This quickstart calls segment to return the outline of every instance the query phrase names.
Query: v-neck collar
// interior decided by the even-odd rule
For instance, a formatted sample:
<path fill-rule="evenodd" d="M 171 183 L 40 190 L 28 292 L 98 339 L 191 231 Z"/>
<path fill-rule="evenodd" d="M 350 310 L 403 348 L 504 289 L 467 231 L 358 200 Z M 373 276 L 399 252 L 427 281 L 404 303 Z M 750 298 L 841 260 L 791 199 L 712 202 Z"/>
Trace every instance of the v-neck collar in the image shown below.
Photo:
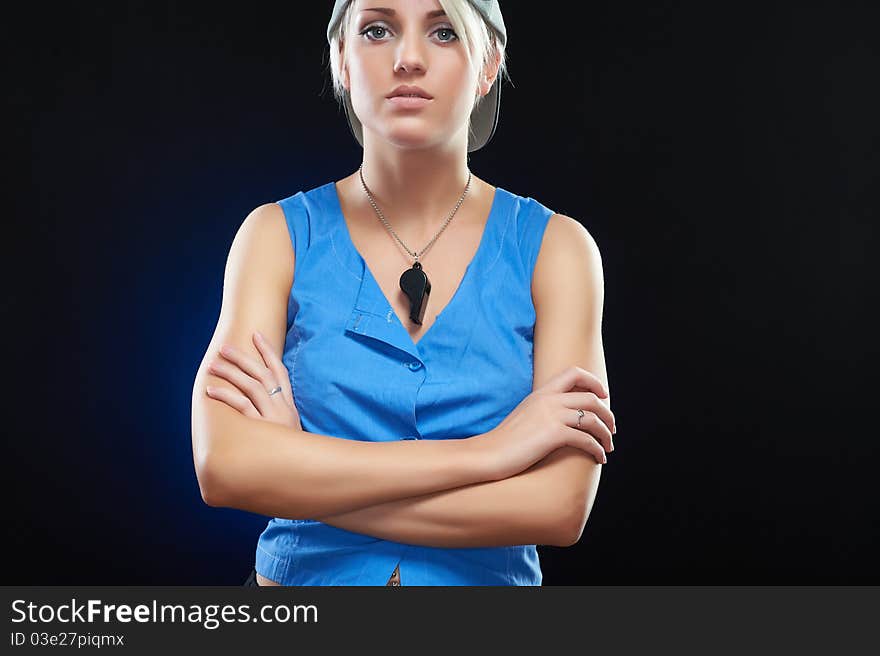
<path fill-rule="evenodd" d="M 421 347 L 448 324 L 450 329 L 455 329 L 455 311 L 463 302 L 461 297 L 468 295 L 482 266 L 493 261 L 501 242 L 499 235 L 504 206 L 511 195 L 500 187 L 496 186 L 493 199 L 477 250 L 467 266 L 462 279 L 452 297 L 418 341 L 414 341 L 400 320 L 353 241 L 345 219 L 335 181 L 331 181 L 325 187 L 329 205 L 333 212 L 333 226 L 330 231 L 333 249 L 341 264 L 361 282 L 354 308 L 346 325 L 346 329 L 381 340 L 421 360 Z"/>

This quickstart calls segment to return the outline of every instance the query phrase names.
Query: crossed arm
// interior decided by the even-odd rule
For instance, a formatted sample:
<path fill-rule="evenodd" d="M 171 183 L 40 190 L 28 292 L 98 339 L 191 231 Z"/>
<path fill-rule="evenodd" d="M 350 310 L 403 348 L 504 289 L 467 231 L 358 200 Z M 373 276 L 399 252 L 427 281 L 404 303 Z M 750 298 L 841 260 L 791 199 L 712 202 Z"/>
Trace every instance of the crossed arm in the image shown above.
<path fill-rule="evenodd" d="M 370 472 L 359 480 L 358 497 L 366 503 L 340 503 L 349 499 L 349 491 L 335 488 L 327 498 L 305 500 L 301 489 L 280 491 L 272 486 L 291 483 L 274 449 L 287 450 L 285 457 L 296 458 L 306 485 L 324 489 L 328 474 L 323 467 L 329 457 L 335 468 L 350 466 L 331 455 L 367 446 L 329 437 L 319 450 L 308 439 L 299 446 L 286 441 L 284 428 L 270 423 L 261 437 L 265 448 L 247 452 L 248 458 L 230 457 L 224 424 L 252 421 L 220 402 L 202 399 L 205 375 L 201 368 L 194 387 L 193 454 L 203 498 L 212 505 L 232 505 L 229 494 L 247 494 L 248 508 L 268 515 L 280 508 L 298 507 L 300 514 L 351 531 L 400 542 L 443 547 L 469 547 L 526 544 L 573 545 L 579 538 L 597 492 L 600 468 L 591 455 L 571 447 L 560 448 L 515 477 L 487 481 L 473 476 L 466 459 L 452 469 L 430 467 L 410 449 L 400 450 L 402 460 L 383 464 L 385 474 Z M 532 295 L 536 311 L 533 388 L 541 387 L 552 376 L 574 364 L 598 375 L 608 390 L 600 332 L 603 286 L 599 250 L 585 229 L 572 218 L 556 214 L 549 219 L 532 278 Z M 214 340 L 230 338 L 235 344 L 245 344 L 254 326 L 284 341 L 272 328 L 285 326 L 287 296 L 291 287 L 293 256 L 280 207 L 269 203 L 251 214 L 232 244 L 224 285 L 224 303 Z M 439 456 L 448 457 L 452 444 L 418 444 Z M 272 472 L 272 476 L 252 477 L 256 470 Z M 411 489 L 411 493 L 398 496 L 393 491 Z M 311 465 L 301 463 L 307 457 Z"/>
<path fill-rule="evenodd" d="M 370 535 L 383 539 L 435 547 L 483 547 L 522 544 L 545 544 L 557 546 L 569 546 L 578 540 L 582 527 L 584 496 L 570 483 L 574 477 L 589 478 L 590 496 L 594 495 L 599 476 L 590 474 L 598 469 L 580 458 L 580 450 L 567 447 L 554 452 L 526 471 L 502 480 L 479 483 L 421 496 L 407 498 L 375 505 L 344 513 L 316 518 L 322 522 L 351 531 Z"/>
<path fill-rule="evenodd" d="M 505 479 L 474 484 L 425 495 L 401 499 L 315 519 L 343 529 L 393 541 L 441 547 L 471 547 L 525 544 L 574 545 L 580 538 L 599 486 L 600 464 L 580 449 L 564 446 L 520 474 Z M 567 366 L 578 365 L 598 375 L 608 388 L 601 335 L 603 280 L 600 254 L 593 239 L 577 221 L 556 213 L 549 221 L 534 272 L 532 289 L 536 313 L 533 389 Z"/>

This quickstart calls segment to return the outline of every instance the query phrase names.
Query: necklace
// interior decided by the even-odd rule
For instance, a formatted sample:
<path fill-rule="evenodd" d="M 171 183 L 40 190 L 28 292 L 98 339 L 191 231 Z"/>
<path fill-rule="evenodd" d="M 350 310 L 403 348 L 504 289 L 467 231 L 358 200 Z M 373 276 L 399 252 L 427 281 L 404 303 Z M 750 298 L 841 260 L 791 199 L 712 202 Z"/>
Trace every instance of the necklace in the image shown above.
<path fill-rule="evenodd" d="M 399 282 L 400 287 L 406 295 L 410 303 L 410 320 L 417 324 L 422 324 L 431 289 L 431 285 L 419 259 L 433 244 L 446 228 L 461 205 L 468 191 L 472 176 L 470 171 L 464 192 L 452 212 L 437 233 L 421 251 L 417 253 L 410 250 L 397 235 L 391 227 L 377 206 L 364 181 L 361 164 L 359 168 L 360 180 L 372 206 L 380 219 L 385 226 L 410 256 L 415 258 L 412 267 L 404 271 L 401 276 Z"/>

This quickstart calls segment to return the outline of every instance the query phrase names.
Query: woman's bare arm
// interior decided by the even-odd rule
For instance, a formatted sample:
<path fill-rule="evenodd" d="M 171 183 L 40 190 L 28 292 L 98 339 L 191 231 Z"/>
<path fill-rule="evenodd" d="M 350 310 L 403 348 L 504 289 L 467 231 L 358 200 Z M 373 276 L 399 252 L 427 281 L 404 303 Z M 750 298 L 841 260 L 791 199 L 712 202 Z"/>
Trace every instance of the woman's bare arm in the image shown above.
<path fill-rule="evenodd" d="M 220 401 L 206 397 L 193 405 L 201 408 L 198 432 L 202 442 L 211 444 L 197 466 L 199 482 L 205 501 L 212 506 L 231 507 L 273 517 L 301 519 L 348 511 L 394 500 L 458 487 L 489 478 L 491 473 L 480 450 L 468 439 L 368 442 L 310 433 L 247 417 Z"/>
<path fill-rule="evenodd" d="M 195 377 L 192 399 L 192 444 L 195 469 L 204 500 L 211 505 L 232 507 L 269 516 L 288 518 L 306 518 L 343 512 L 408 497 L 422 495 L 491 479 L 492 473 L 481 449 L 474 449 L 474 439 L 440 440 L 403 440 L 366 442 L 304 432 L 245 416 L 221 401 L 206 396 L 207 385 L 235 389 L 231 382 L 207 372 L 207 364 L 217 357 L 221 345 L 230 344 L 258 360 L 262 358 L 250 338 L 254 331 L 261 330 L 278 353 L 282 350 L 286 328 L 288 298 L 293 279 L 294 255 L 281 207 L 271 202 L 249 213 L 232 242 L 225 272 L 222 306 L 217 328 Z"/>
<path fill-rule="evenodd" d="M 572 488 L 560 474 L 572 465 L 573 454 L 566 448 L 556 450 L 524 472 L 502 480 L 483 482 L 412 498 L 402 499 L 352 511 L 317 518 L 322 522 L 347 530 L 393 541 L 443 548 L 485 547 L 525 544 L 544 544 L 556 546 L 571 546 L 578 541 L 583 528 L 583 499 L 572 497 Z M 591 468 L 592 491 L 589 496 L 592 501 L 599 480 L 597 468 Z"/>

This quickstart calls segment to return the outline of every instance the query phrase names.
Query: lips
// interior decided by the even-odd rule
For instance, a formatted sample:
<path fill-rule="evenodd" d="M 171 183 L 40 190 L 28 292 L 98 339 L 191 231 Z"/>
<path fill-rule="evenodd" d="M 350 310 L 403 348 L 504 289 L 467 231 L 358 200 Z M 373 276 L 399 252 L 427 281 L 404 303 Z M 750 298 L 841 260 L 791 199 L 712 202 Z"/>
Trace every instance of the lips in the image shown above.
<path fill-rule="evenodd" d="M 388 99 L 401 96 L 408 97 L 418 97 L 431 100 L 432 96 L 419 87 L 411 85 L 402 85 L 394 89 L 387 97 Z"/>
<path fill-rule="evenodd" d="M 393 96 L 387 99 L 392 106 L 403 109 L 419 109 L 425 107 L 432 101 L 431 99 L 415 96 L 409 96 L 399 95 L 397 96 Z"/>

